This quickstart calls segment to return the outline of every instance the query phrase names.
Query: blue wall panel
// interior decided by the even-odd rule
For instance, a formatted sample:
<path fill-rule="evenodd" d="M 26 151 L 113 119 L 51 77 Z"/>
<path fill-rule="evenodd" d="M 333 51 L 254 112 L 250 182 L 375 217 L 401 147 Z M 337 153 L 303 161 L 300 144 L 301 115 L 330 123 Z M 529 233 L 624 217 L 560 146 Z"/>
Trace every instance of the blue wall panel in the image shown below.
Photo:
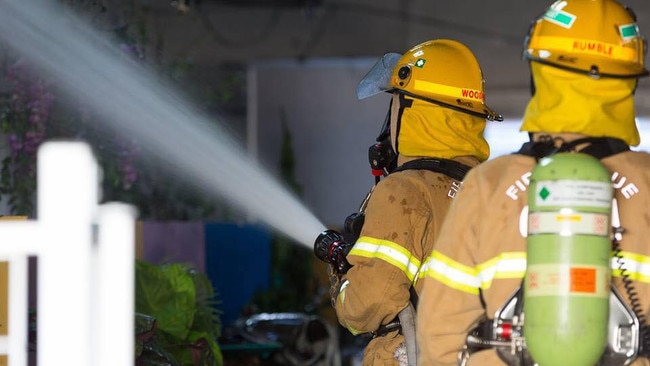
<path fill-rule="evenodd" d="M 268 290 L 270 283 L 271 249 L 271 235 L 268 229 L 259 226 L 222 223 L 205 223 L 206 273 L 211 280 L 221 302 L 220 308 L 223 312 L 221 319 L 224 327 L 231 325 L 238 317 L 243 306 L 249 303 L 254 293 L 259 290 Z"/>

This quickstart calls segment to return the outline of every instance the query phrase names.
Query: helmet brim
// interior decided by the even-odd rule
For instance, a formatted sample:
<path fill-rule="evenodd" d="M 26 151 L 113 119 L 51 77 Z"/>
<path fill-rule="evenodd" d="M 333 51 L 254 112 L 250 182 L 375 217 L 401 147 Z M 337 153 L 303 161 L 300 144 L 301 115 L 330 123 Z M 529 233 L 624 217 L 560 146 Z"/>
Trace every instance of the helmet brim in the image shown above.
<path fill-rule="evenodd" d="M 402 55 L 398 53 L 391 52 L 383 55 L 375 64 L 359 83 L 356 90 L 358 99 L 361 100 L 386 91 L 392 89 L 390 82 L 394 68 L 398 62 Z"/>

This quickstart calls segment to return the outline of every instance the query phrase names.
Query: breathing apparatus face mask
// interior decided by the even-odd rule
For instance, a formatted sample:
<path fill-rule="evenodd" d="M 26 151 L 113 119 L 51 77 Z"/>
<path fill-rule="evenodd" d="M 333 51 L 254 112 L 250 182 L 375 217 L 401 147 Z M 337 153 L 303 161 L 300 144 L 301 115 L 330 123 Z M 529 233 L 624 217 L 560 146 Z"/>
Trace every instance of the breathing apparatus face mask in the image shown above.
<path fill-rule="evenodd" d="M 391 112 L 390 106 L 380 133 L 376 139 L 376 143 L 370 146 L 368 154 L 373 176 L 375 176 L 375 185 L 379 182 L 381 176 L 386 176 L 392 172 L 397 166 L 397 156 L 392 146 L 390 135 L 390 118 Z M 359 211 L 352 214 L 347 217 L 344 224 L 343 236 L 348 243 L 354 243 L 358 239 L 365 220 L 365 209 L 372 192 L 372 188 L 360 206 Z"/>
<path fill-rule="evenodd" d="M 370 146 L 368 154 L 369 160 L 373 174 L 377 177 L 390 174 L 397 166 L 396 154 L 391 143 L 390 128 L 390 118 L 391 112 L 390 106 L 380 133 L 376 139 L 376 143 Z"/>

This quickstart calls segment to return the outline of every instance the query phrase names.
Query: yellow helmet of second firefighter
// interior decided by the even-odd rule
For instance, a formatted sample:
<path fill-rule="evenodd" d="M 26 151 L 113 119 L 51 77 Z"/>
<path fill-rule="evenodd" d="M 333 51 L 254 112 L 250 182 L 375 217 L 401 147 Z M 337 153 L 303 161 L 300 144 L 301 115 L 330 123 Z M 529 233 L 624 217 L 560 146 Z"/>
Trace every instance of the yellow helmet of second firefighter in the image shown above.
<path fill-rule="evenodd" d="M 395 53 L 387 53 L 371 70 L 360 83 L 357 89 L 357 94 L 360 100 L 381 91 L 393 91 L 459 111 L 467 113 L 490 120 L 503 120 L 502 116 L 496 113 L 486 105 L 485 100 L 483 73 L 475 56 L 469 48 L 458 41 L 446 39 L 438 39 L 425 42 L 414 47 L 402 55 Z"/>
<path fill-rule="evenodd" d="M 597 77 L 636 78 L 648 75 L 644 62 L 646 47 L 645 39 L 641 36 L 633 11 L 614 0 L 562 0 L 554 2 L 532 25 L 525 42 L 523 56 L 527 59 L 576 72 L 588 74 Z"/>

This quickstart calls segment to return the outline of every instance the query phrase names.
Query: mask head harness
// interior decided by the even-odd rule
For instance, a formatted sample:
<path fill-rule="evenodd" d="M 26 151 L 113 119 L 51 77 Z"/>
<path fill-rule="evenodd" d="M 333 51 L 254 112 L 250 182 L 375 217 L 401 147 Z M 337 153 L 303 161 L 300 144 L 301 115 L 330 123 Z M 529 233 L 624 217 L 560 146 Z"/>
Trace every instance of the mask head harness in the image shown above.
<path fill-rule="evenodd" d="M 390 120 L 391 110 L 390 106 L 384 122 L 384 123 L 379 135 L 376 139 L 375 143 L 369 147 L 368 156 L 372 174 L 375 178 L 375 182 L 377 183 L 381 177 L 389 174 L 397 167 L 397 155 L 392 146 L 390 136 Z"/>

